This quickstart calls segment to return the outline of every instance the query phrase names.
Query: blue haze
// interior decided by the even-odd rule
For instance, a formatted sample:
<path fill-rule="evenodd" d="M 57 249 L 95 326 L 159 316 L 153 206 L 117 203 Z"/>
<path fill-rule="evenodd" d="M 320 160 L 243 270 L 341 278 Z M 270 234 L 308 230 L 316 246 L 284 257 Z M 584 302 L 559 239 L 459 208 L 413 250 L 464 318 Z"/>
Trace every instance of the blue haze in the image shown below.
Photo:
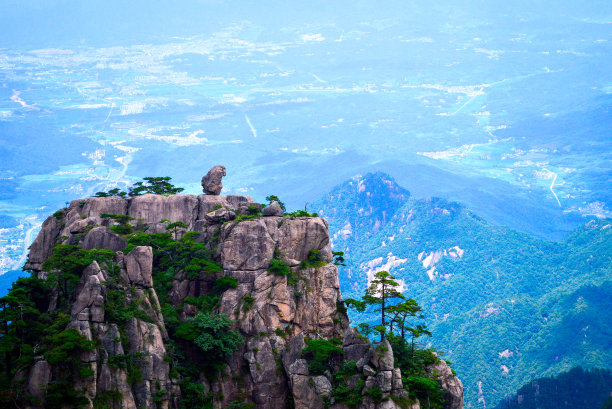
<path fill-rule="evenodd" d="M 235 2 L 213 1 L 146 2 L 92 1 L 6 1 L 0 6 L 0 214 L 14 226 L 1 231 L 0 273 L 20 266 L 27 245 L 43 218 L 66 201 L 115 186 L 124 186 L 147 175 L 170 175 L 191 194 L 199 192 L 199 177 L 217 162 L 227 166 L 226 193 L 248 193 L 259 199 L 270 193 L 280 195 L 292 208 L 301 208 L 347 178 L 370 171 L 386 171 L 417 197 L 439 196 L 459 201 L 487 220 L 548 238 L 560 239 L 587 217 L 610 217 L 611 179 L 612 6 L 606 1 L 431 1 Z"/>

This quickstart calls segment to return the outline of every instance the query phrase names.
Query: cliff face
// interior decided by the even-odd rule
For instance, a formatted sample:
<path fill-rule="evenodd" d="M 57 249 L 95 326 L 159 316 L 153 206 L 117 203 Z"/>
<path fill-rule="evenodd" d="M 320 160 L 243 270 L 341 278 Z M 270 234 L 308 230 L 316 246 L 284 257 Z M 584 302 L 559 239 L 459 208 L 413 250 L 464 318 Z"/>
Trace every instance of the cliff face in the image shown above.
<path fill-rule="evenodd" d="M 394 364 L 393 352 L 387 341 L 375 346 L 351 327 L 343 304 L 329 239 L 327 221 L 317 217 L 261 217 L 260 206 L 247 196 L 143 196 L 127 199 L 112 197 L 74 200 L 67 209 L 48 218 L 32 246 L 27 267 L 43 278 L 58 271 L 43 272 L 43 267 L 57 243 L 77 245 L 85 249 L 111 249 L 112 260 L 90 263 L 83 271 L 70 298 L 70 315 L 66 328 L 75 330 L 93 344 L 78 351 L 79 370 L 73 369 L 73 388 L 86 408 L 181 408 L 196 400 L 202 407 L 263 408 L 420 408 L 418 400 L 409 400 L 400 371 Z M 22 379 L 21 407 L 48 408 L 49 390 L 63 376 L 48 355 L 35 356 L 30 366 L 21 370 L 15 378 Z M 208 339 L 193 339 L 181 324 L 196 319 L 206 302 L 213 302 L 212 313 L 228 316 L 241 339 L 230 354 L 218 355 L 223 347 Z M 170 253 L 153 240 L 149 245 L 133 245 L 121 229 L 137 229 L 148 234 L 165 233 L 169 222 L 185 223 L 170 230 L 177 244 L 187 231 L 212 254 L 216 269 L 195 256 L 176 262 L 179 252 Z M 427 368 L 436 375 L 447 396 L 446 408 L 458 409 L 463 407 L 463 387 L 443 360 Z M 322 370 L 314 365 L 320 351 L 313 352 L 315 344 L 328 349 L 321 361 L 326 365 Z M 50 312 L 60 307 L 58 290 L 54 291 L 46 308 Z M 158 266 L 163 263 L 173 266 L 160 274 Z M 221 289 L 220 282 L 232 283 Z M 230 221 L 240 214 L 242 220 Z"/>

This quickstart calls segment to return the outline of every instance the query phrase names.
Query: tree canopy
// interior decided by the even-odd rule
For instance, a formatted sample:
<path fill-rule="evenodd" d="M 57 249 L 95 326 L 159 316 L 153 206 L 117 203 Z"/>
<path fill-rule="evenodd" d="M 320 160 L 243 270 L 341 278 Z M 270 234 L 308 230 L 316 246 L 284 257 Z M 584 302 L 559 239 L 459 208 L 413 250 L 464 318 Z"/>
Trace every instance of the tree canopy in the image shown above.
<path fill-rule="evenodd" d="M 177 194 L 185 190 L 183 188 L 177 187 L 170 183 L 172 178 L 168 176 L 162 177 L 144 177 L 143 180 L 135 183 L 129 187 L 127 192 L 123 191 L 118 188 L 113 188 L 106 192 L 100 191 L 93 196 L 98 197 L 102 197 L 117 196 L 121 197 L 132 196 L 137 196 L 149 193 L 161 195 L 170 195 Z"/>

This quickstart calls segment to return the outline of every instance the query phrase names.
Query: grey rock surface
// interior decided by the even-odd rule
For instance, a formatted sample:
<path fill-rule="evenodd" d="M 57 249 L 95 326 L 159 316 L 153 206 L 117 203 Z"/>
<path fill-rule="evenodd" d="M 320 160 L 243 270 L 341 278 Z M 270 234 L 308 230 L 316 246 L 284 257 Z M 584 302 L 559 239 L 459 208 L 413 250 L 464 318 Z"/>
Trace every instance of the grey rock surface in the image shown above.
<path fill-rule="evenodd" d="M 153 232 L 165 232 L 166 220 L 183 222 L 198 233 L 197 240 L 212 250 L 223 267 L 223 272 L 191 274 L 179 269 L 173 272 L 168 293 L 164 296 L 177 310 L 178 319 L 183 320 L 195 316 L 199 310 L 185 299 L 211 293 L 218 278 L 224 276 L 234 277 L 237 285 L 222 292 L 216 311 L 229 317 L 244 341 L 215 378 L 206 380 L 202 372 L 196 381 L 216 397 L 214 408 L 228 407 L 237 401 L 254 404 L 255 409 L 273 408 L 284 409 L 291 398 L 296 408 L 347 409 L 346 405 L 333 401 L 333 367 L 321 374 L 311 372 L 302 352 L 308 340 L 339 338 L 343 349 L 342 360 L 357 362 L 357 372 L 346 381 L 350 388 L 365 384 L 360 394 L 365 397 L 356 409 L 400 409 L 392 399 L 374 403 L 366 394 L 370 388 L 380 388 L 384 397 L 404 396 L 400 370 L 394 367 L 393 353 L 387 341 L 376 346 L 351 327 L 346 313 L 337 309 L 342 300 L 337 267 L 333 264 L 327 221 L 316 217 L 282 217 L 274 203 L 264 210 L 265 217 L 222 223 L 252 206 L 259 206 L 249 196 L 180 195 L 168 196 L 145 195 L 132 198 L 92 198 L 73 202 L 61 216 L 48 219 L 32 248 L 30 263 L 39 269 L 62 234 L 74 241 L 92 226 L 102 223 L 101 212 L 131 215 L 133 225 L 144 223 Z M 153 252 L 151 247 L 139 246 L 126 255 L 117 250 L 111 266 L 95 262 L 85 269 L 76 288 L 68 326 L 97 344 L 94 350 L 81 352 L 78 357 L 95 375 L 85 378 L 75 378 L 75 385 L 89 402 L 86 407 L 93 408 L 93 401 L 101 394 L 112 394 L 117 401 L 112 408 L 178 409 L 181 397 L 178 381 L 171 378 L 172 355 L 160 304 L 153 285 Z M 445 362 L 441 361 L 428 369 L 437 375 L 450 403 L 445 409 L 461 409 L 464 389 Z M 45 386 L 52 380 L 56 369 L 39 359 L 29 371 L 23 373 L 25 388 L 44 403 Z M 101 225 L 90 230 L 81 243 L 87 248 L 103 247 L 120 250 L 125 247 L 123 239 Z M 122 295 L 121 300 L 113 299 L 113 306 L 122 301 L 127 310 L 139 312 L 119 325 L 110 320 L 109 290 Z M 277 275 L 268 271 L 273 257 L 279 257 L 291 270 L 290 275 Z M 134 358 L 131 369 L 140 371 L 139 379 L 130 378 L 127 369 L 114 363 L 128 355 Z M 316 268 L 300 268 L 312 250 L 318 251 L 323 263 Z M 416 401 L 410 409 L 421 409 Z"/>
<path fill-rule="evenodd" d="M 236 223 L 230 223 L 222 226 L 221 233 L 222 239 L 219 248 L 220 255 L 225 269 L 238 270 L 260 270 L 268 267 L 276 249 L 283 255 L 283 259 L 292 267 L 297 267 L 301 261 L 306 260 L 311 250 L 317 250 L 324 261 L 329 263 L 333 260 L 329 239 L 327 222 L 320 218 L 303 218 L 277 220 L 273 218 L 262 218 Z"/>
<path fill-rule="evenodd" d="M 318 395 L 324 395 L 328 397 L 332 396 L 331 395 L 332 389 L 332 385 L 330 381 L 324 376 L 316 376 L 312 378 L 314 384 L 315 390 Z"/>
<path fill-rule="evenodd" d="M 45 260 L 50 257 L 57 238 L 62 228 L 60 219 L 52 215 L 50 216 L 43 222 L 41 230 L 31 245 L 28 260 L 24 268 L 27 270 L 33 270 L 38 271 L 42 269 L 42 265 Z"/>
<path fill-rule="evenodd" d="M 76 291 L 78 295 L 72 306 L 71 313 L 71 318 L 76 319 L 81 321 L 104 322 L 104 296 L 105 288 L 102 284 L 106 282 L 106 278 L 95 260 L 90 266 L 86 268 L 78 285 Z"/>
<path fill-rule="evenodd" d="M 35 362 L 28 375 L 26 386 L 26 392 L 40 402 L 44 402 L 45 399 L 46 389 L 51 379 L 51 367 L 47 361 L 43 359 L 40 359 Z M 33 406 L 33 408 L 43 407 L 42 405 L 40 406 Z"/>
<path fill-rule="evenodd" d="M 127 245 L 126 241 L 118 235 L 113 232 L 109 228 L 102 226 L 92 228 L 86 235 L 82 247 L 86 250 L 90 250 L 95 248 L 102 249 L 107 249 L 113 251 L 119 251 L 124 249 Z"/>
<path fill-rule="evenodd" d="M 219 195 L 223 187 L 222 182 L 222 178 L 226 175 L 226 171 L 225 167 L 221 165 L 217 165 L 210 169 L 208 173 L 203 177 L 201 183 L 203 188 L 203 192 L 208 195 Z"/>
<path fill-rule="evenodd" d="M 278 216 L 282 217 L 284 214 L 283 210 L 277 201 L 273 201 L 267 206 L 263 209 L 263 216 L 267 217 L 272 216 Z"/>
<path fill-rule="evenodd" d="M 393 351 L 387 339 L 386 339 L 377 345 L 376 350 L 376 368 L 381 371 L 388 371 L 393 370 L 394 366 L 394 360 Z"/>
<path fill-rule="evenodd" d="M 225 208 L 219 208 L 221 209 L 214 210 L 204 215 L 206 221 L 211 224 L 217 224 L 222 222 L 234 220 L 236 216 L 234 212 Z"/>
<path fill-rule="evenodd" d="M 464 389 L 461 381 L 457 376 L 453 374 L 451 369 L 444 360 L 440 359 L 437 363 L 427 368 L 428 373 L 436 375 L 441 386 L 444 391 L 444 395 L 446 402 L 445 409 L 462 409 L 464 400 Z"/>
<path fill-rule="evenodd" d="M 184 223 L 191 229 L 198 218 L 198 197 L 195 195 L 175 195 L 165 196 L 149 194 L 134 197 L 130 199 L 130 203 L 128 211 L 128 215 L 147 224 L 159 222 L 164 219 L 173 222 L 180 221 Z"/>
<path fill-rule="evenodd" d="M 178 195 L 164 196 L 148 194 L 140 196 L 127 198 L 121 198 L 116 196 L 104 197 L 93 197 L 72 201 L 68 209 L 63 209 L 45 220 L 39 233 L 31 246 L 28 260 L 25 268 L 39 273 L 45 260 L 51 255 L 54 245 L 59 242 L 76 244 L 80 241 L 78 235 L 86 231 L 87 226 L 94 226 L 98 227 L 107 222 L 100 215 L 105 214 L 128 215 L 133 218 L 132 224 L 142 223 L 149 227 L 151 233 L 156 232 L 161 233 L 165 232 L 165 224 L 160 222 L 163 218 L 172 222 L 180 221 L 186 224 L 189 230 L 195 230 L 196 226 L 206 224 L 205 215 L 220 206 L 234 212 L 255 204 L 252 197 L 239 195 L 220 196 L 200 195 Z M 122 248 L 122 241 L 107 234 L 99 234 L 107 231 L 102 229 L 92 235 L 86 245 L 88 249 L 98 246 L 116 251 Z"/>
<path fill-rule="evenodd" d="M 139 246 L 136 247 L 124 257 L 125 264 L 125 268 L 127 272 L 127 276 L 131 284 L 141 286 L 147 288 L 151 288 L 153 285 L 152 275 L 153 255 L 151 247 L 147 246 Z"/>

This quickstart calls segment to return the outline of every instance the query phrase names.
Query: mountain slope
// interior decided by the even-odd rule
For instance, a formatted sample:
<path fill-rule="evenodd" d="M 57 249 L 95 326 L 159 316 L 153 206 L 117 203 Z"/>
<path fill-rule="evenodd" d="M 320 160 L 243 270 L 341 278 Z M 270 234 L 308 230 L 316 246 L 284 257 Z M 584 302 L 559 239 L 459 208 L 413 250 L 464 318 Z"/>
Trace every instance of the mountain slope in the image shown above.
<path fill-rule="evenodd" d="M 48 217 L 32 246 L 27 265 L 33 274 L 16 282 L 6 297 L 0 298 L 0 407 L 37 409 L 85 408 L 90 409 L 208 409 L 223 408 L 246 409 L 348 409 L 420 409 L 419 397 L 439 409 L 462 409 L 463 387 L 448 365 L 431 351 L 420 351 L 423 356 L 413 368 L 396 365 L 391 344 L 386 340 L 376 345 L 351 327 L 342 298 L 325 219 L 288 215 L 271 205 L 264 210 L 248 196 L 145 195 L 125 198 L 114 196 L 79 199 Z"/>
<path fill-rule="evenodd" d="M 542 378 L 534 380 L 520 388 L 517 393 L 505 399 L 495 409 L 595 409 L 602 408 L 604 403 L 612 392 L 612 371 L 599 369 L 584 370 L 580 367 L 576 367 L 553 378 Z"/>
<path fill-rule="evenodd" d="M 407 296 L 415 298 L 428 314 L 428 324 L 434 334 L 433 345 L 444 351 L 464 380 L 467 405 L 475 407 L 490 406 L 533 378 L 553 375 L 576 366 L 605 366 L 612 362 L 612 331 L 606 323 L 612 321 L 612 230 L 610 221 L 592 219 L 561 242 L 545 241 L 504 227 L 492 226 L 457 203 L 433 198 L 426 200 L 407 199 L 402 206 L 390 199 L 397 211 L 369 235 L 343 235 L 347 221 L 356 225 L 372 224 L 370 215 L 360 215 L 359 208 L 349 207 L 343 212 L 336 210 L 329 219 L 334 248 L 346 250 L 347 265 L 340 273 L 345 296 L 356 296 L 363 292 L 371 275 L 380 270 L 390 271 L 404 286 Z M 363 176 L 376 194 L 358 190 L 362 178 L 347 181 L 311 208 L 325 217 L 334 209 L 342 208 L 342 203 L 360 202 L 364 197 L 376 197 L 382 209 L 387 209 L 385 190 L 396 191 L 401 188 L 389 184 L 390 177 L 380 174 Z M 377 204 L 369 200 L 369 214 L 377 214 Z M 334 202 L 337 192 L 344 192 L 339 203 Z M 355 319 L 368 320 L 372 317 L 362 316 Z"/>

